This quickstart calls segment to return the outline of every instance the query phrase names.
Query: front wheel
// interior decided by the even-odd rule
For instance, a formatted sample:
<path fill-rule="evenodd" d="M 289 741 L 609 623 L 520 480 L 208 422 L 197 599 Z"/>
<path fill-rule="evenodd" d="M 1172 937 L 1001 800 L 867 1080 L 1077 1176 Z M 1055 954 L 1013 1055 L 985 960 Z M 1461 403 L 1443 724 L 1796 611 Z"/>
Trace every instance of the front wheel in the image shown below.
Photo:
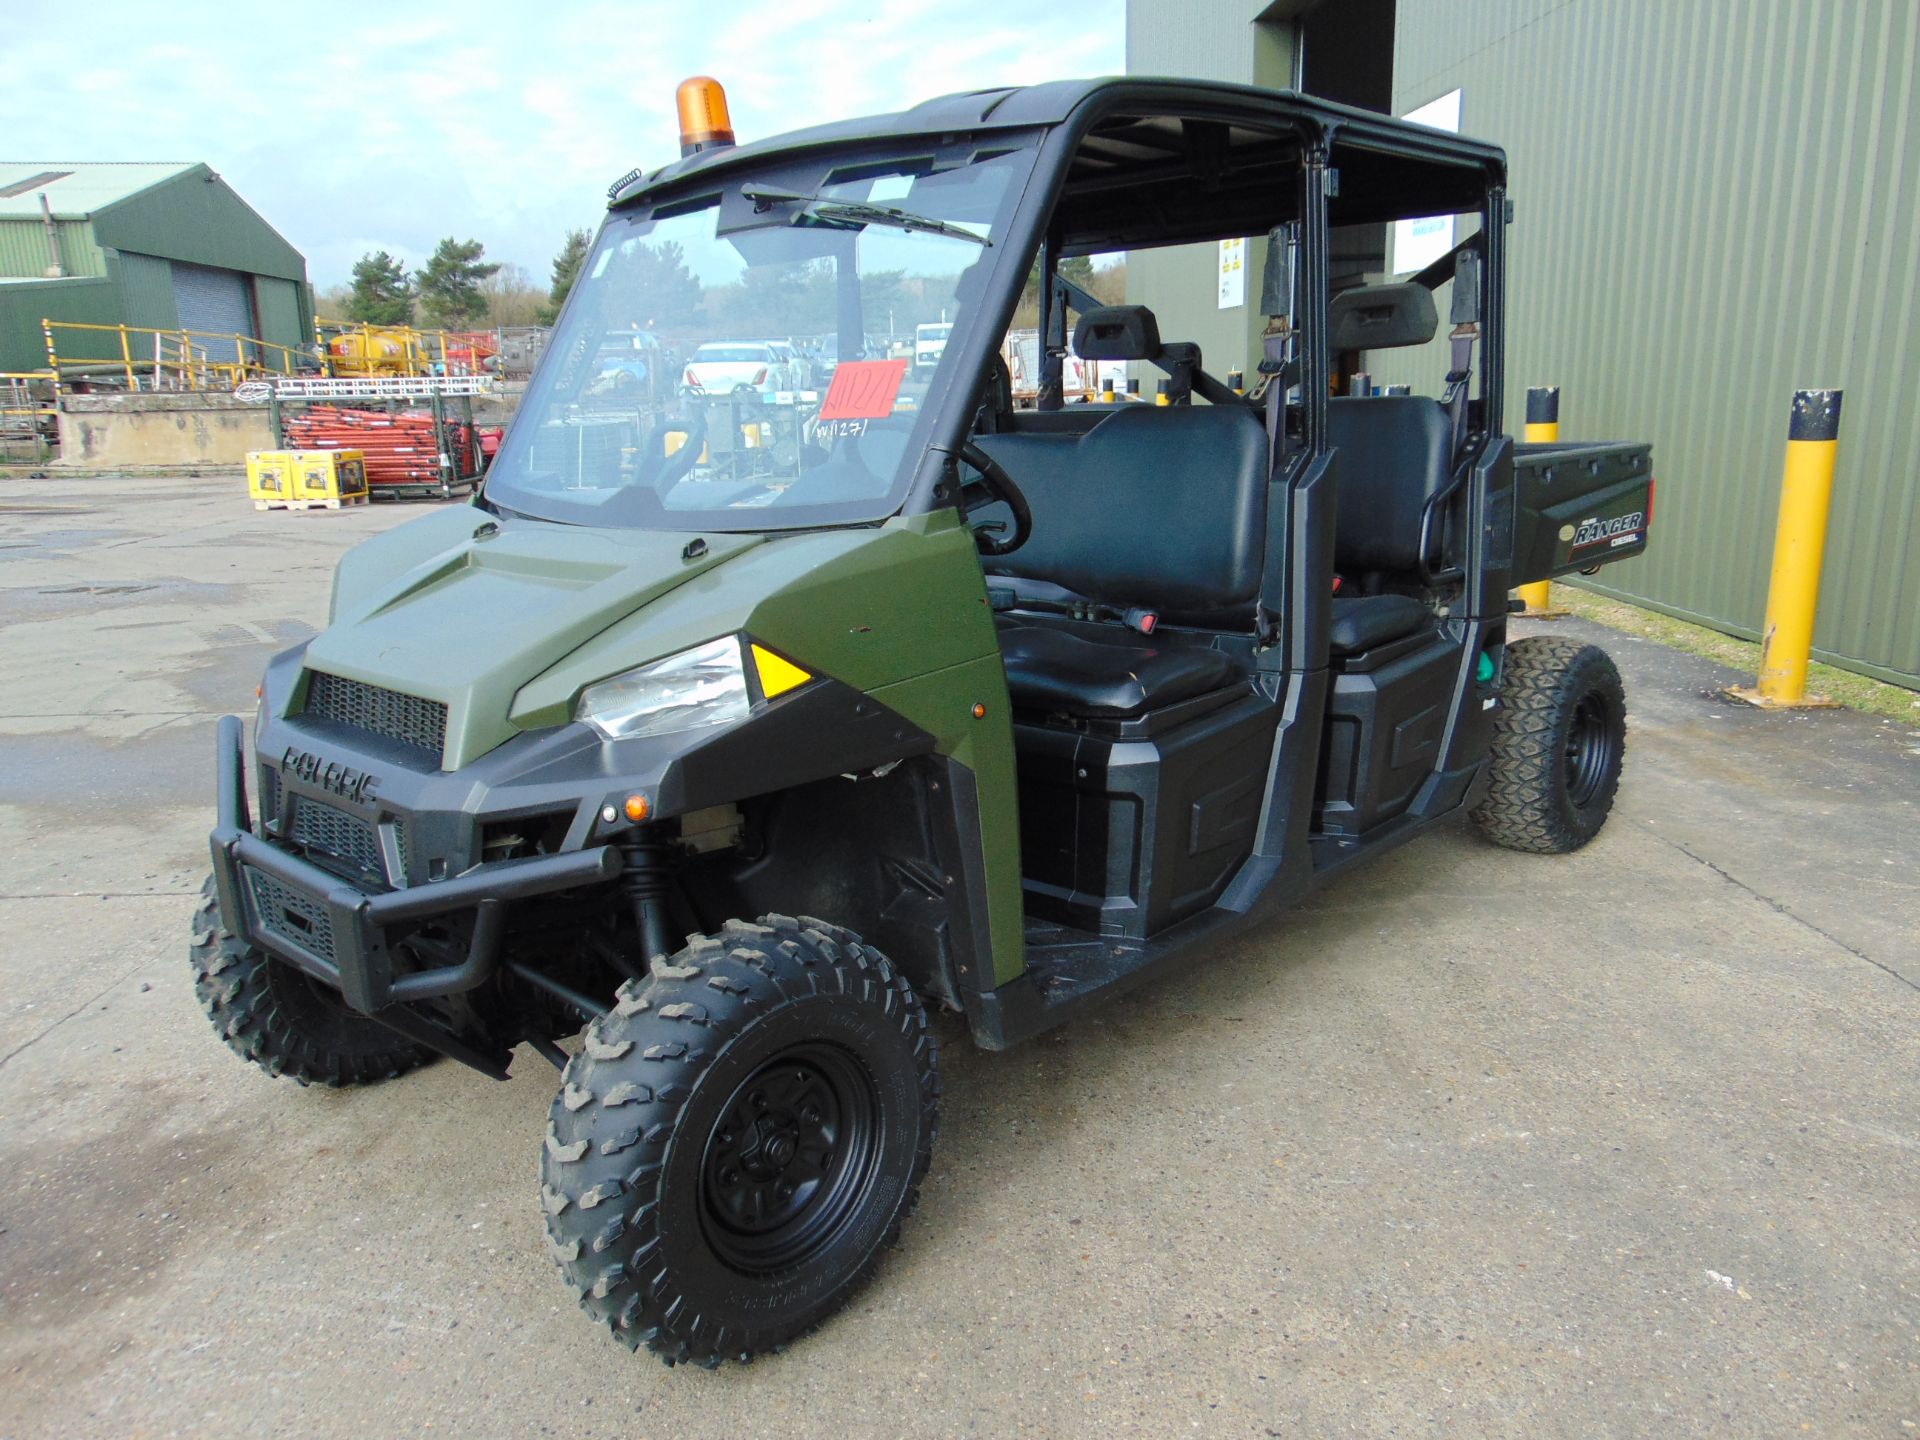
<path fill-rule="evenodd" d="M 190 951 L 196 994 L 218 1034 L 234 1052 L 274 1076 L 288 1076 L 302 1085 L 351 1086 L 372 1084 L 404 1074 L 434 1059 L 433 1052 L 349 1008 L 337 992 L 239 939 L 222 926 L 212 878 L 203 884 L 202 901 L 194 916 Z"/>
<path fill-rule="evenodd" d="M 655 960 L 650 980 L 623 984 L 616 1007 L 595 1020 L 565 1072 L 542 1155 L 542 1195 L 553 1253 L 585 1309 L 632 1350 L 643 1344 L 667 1363 L 745 1361 L 802 1335 L 836 1310 L 872 1270 L 911 1209 L 937 1133 L 937 1051 L 922 1004 L 892 963 L 848 932 L 816 920 L 772 915 L 756 924 L 730 920 L 717 936 L 695 936 L 672 961 Z"/>
<path fill-rule="evenodd" d="M 1625 749 L 1626 707 L 1623 683 L 1611 658 L 1599 647 L 1551 637 L 1527 637 L 1507 646 L 1505 689 L 1493 739 L 1488 790 L 1472 816 L 1488 838 L 1507 848 L 1540 854 L 1568 853 L 1589 843 L 1604 825 L 1618 789 Z"/>

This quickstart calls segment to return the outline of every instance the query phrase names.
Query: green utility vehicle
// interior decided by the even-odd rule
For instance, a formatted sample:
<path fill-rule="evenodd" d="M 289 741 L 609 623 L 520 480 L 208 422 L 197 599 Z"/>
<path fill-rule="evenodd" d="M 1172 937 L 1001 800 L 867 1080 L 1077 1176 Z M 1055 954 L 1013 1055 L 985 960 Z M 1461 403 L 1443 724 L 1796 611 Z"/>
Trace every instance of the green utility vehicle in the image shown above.
<path fill-rule="evenodd" d="M 1152 976 L 1166 985 L 1336 874 L 1464 811 L 1513 849 L 1566 853 L 1593 837 L 1613 802 L 1624 748 L 1624 693 L 1605 654 L 1565 640 L 1508 640 L 1510 587 L 1639 553 L 1653 491 L 1646 445 L 1517 446 L 1503 431 L 1507 191 L 1499 148 L 1288 93 L 1132 79 L 991 90 L 739 147 L 714 129 L 676 163 L 623 181 L 481 496 L 366 541 L 340 563 L 325 631 L 270 663 L 250 746 L 237 718 L 220 725 L 213 875 L 192 948 L 201 999 L 229 1045 L 270 1072 L 328 1084 L 374 1083 L 443 1055 L 500 1078 L 523 1043 L 564 1072 L 538 1154 L 551 1248 L 589 1313 L 670 1362 L 753 1358 L 828 1317 L 895 1239 L 931 1157 L 940 1084 L 929 1008 L 954 1010 L 979 1045 L 1006 1048 Z M 1266 331 L 1254 393 L 1233 390 L 1146 306 L 1103 304 L 1061 274 L 1065 258 L 1248 239 Z M 714 342 L 821 336 L 839 362 L 824 388 L 678 382 L 661 394 L 601 384 L 606 343 L 639 327 L 679 357 Z M 1127 366 L 1171 403 L 1066 403 L 1061 364 L 1078 357 Z M 1043 337 L 1037 397 L 1017 406 L 998 349 L 1025 296 Z M 1432 384 L 1374 395 L 1352 376 L 1389 363 Z M 918 365 L 912 336 L 944 315 L 952 327 L 934 363 Z M 1388 243 L 1437 235 L 1438 252 L 1411 262 Z"/>

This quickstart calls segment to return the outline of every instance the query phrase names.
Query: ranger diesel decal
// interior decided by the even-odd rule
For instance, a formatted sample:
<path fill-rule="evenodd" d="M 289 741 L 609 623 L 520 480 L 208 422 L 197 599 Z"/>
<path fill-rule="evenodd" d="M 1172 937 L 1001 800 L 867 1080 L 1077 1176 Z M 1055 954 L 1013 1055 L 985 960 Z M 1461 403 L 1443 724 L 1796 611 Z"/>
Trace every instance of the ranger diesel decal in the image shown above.
<path fill-rule="evenodd" d="M 1637 510 L 1628 514 L 1607 519 L 1591 518 L 1580 522 L 1571 541 L 1571 549 L 1576 550 L 1607 542 L 1614 546 L 1624 545 L 1640 538 L 1646 528 L 1644 511 Z"/>

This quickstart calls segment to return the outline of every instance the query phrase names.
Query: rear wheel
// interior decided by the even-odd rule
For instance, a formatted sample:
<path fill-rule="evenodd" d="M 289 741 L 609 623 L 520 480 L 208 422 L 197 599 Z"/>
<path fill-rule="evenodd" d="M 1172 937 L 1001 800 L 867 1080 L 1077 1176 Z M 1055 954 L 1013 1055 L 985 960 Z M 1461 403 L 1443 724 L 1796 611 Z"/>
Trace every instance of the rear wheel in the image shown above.
<path fill-rule="evenodd" d="M 718 936 L 695 936 L 672 961 L 655 960 L 650 980 L 623 984 L 617 1005 L 590 1025 L 555 1100 L 542 1161 L 542 1195 L 553 1252 L 585 1309 L 632 1350 L 643 1344 L 667 1363 L 745 1361 L 803 1334 L 836 1310 L 874 1268 L 912 1207 L 937 1131 L 937 1052 L 922 1005 L 893 965 L 850 933 L 816 920 L 767 915 L 758 925 L 730 920 Z"/>
<path fill-rule="evenodd" d="M 369 1084 L 401 1075 L 435 1058 L 433 1053 L 349 1008 L 337 993 L 299 971 L 238 939 L 222 926 L 212 878 L 203 884 L 203 900 L 193 919 L 192 959 L 196 993 L 218 1033 L 235 1052 L 275 1076 L 288 1076 L 303 1085 L 318 1083 L 332 1087 Z"/>
<path fill-rule="evenodd" d="M 1588 843 L 1604 825 L 1617 791 L 1625 749 L 1626 708 L 1623 684 L 1611 658 L 1599 647 L 1548 637 L 1527 637 L 1507 647 L 1505 689 L 1493 739 L 1489 789 L 1472 816 L 1489 838 L 1508 848 L 1539 854 L 1567 853 Z"/>

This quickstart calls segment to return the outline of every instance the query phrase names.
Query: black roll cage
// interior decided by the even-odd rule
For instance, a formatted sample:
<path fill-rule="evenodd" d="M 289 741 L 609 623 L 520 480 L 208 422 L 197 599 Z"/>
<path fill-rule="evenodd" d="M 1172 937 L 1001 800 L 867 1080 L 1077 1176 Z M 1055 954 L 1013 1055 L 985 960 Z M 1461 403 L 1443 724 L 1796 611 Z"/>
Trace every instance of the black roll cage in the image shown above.
<path fill-rule="evenodd" d="M 1276 455 L 1268 509 L 1267 578 L 1261 590 L 1287 622 L 1273 637 L 1262 669 L 1298 671 L 1325 667 L 1329 602 L 1313 579 L 1331 569 L 1331 484 L 1307 495 L 1331 468 L 1326 425 L 1332 359 L 1327 346 L 1331 227 L 1478 208 L 1482 227 L 1446 257 L 1477 246 L 1484 262 L 1478 399 L 1474 413 L 1475 446 L 1460 473 L 1503 427 L 1506 185 L 1505 153 L 1484 142 L 1297 94 L 1199 82 L 1144 78 L 1055 84 L 942 98 L 903 113 L 831 125 L 730 150 L 706 152 L 615 188 L 615 209 L 643 200 L 668 209 L 686 194 L 712 193 L 739 169 L 784 167 L 828 150 L 871 151 L 874 159 L 965 146 L 1037 149 L 1034 164 L 970 312 L 962 317 L 946 350 L 953 376 L 983 375 L 1022 295 L 1035 256 L 1041 260 L 1044 350 L 1065 346 L 1059 260 L 1094 250 L 1197 242 L 1259 232 L 1243 215 L 1208 221 L 1204 208 L 1182 224 L 1164 219 L 1133 236 L 1074 237 L 1061 232 L 1058 219 L 1075 157 L 1096 129 L 1109 121 L 1161 119 L 1262 131 L 1298 147 L 1292 163 L 1300 185 L 1291 213 L 1266 212 L 1298 224 L 1294 317 L 1304 443 Z M 899 513 L 920 514 L 958 506 L 956 460 L 976 411 L 975 387 L 950 382 L 915 427 L 924 445 Z M 1170 151 L 1153 178 L 1192 173 L 1207 157 Z M 1084 181 L 1082 193 L 1124 189 L 1130 180 Z M 1431 266 L 1416 279 L 1432 288 L 1446 282 Z"/>

